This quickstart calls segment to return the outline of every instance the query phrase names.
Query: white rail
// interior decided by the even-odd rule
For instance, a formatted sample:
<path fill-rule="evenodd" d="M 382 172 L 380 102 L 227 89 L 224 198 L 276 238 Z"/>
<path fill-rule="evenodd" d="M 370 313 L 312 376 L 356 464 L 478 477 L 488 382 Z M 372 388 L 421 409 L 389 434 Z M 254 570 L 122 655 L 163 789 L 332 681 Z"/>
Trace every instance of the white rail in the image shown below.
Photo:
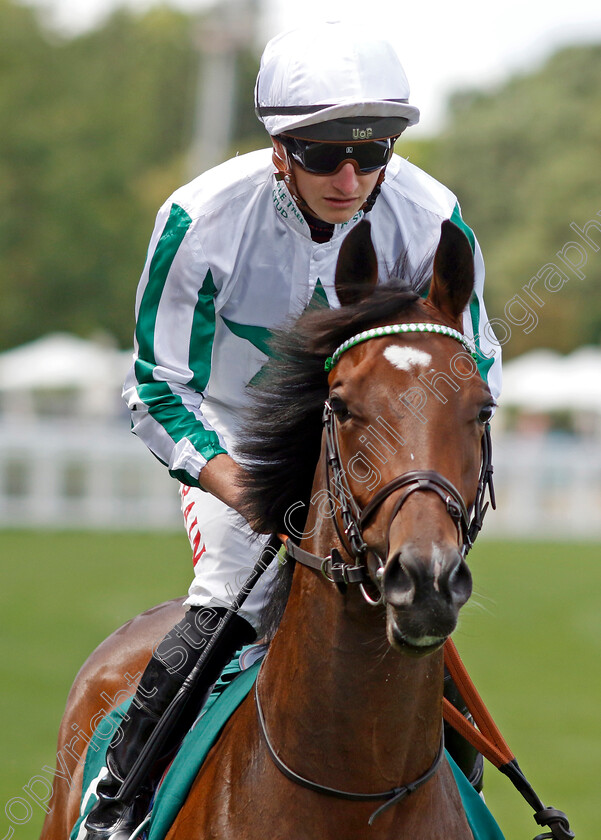
<path fill-rule="evenodd" d="M 129 431 L 125 420 L 107 425 L 96 425 L 82 419 L 72 422 L 44 420 L 0 423 L 0 527 L 135 529 L 178 529 L 182 527 L 177 484 Z M 495 536 L 601 539 L 601 447 L 597 440 L 580 438 L 522 437 L 505 435 L 496 437 L 493 444 L 498 509 L 486 516 L 484 536 Z"/>
<path fill-rule="evenodd" d="M 13 422 L 0 425 L 0 527 L 153 529 L 176 528 L 182 524 L 177 484 L 148 452 L 143 444 L 129 433 L 126 420 L 108 425 L 94 425 L 85 419 L 70 423 L 63 421 L 30 421 L 18 425 Z"/>

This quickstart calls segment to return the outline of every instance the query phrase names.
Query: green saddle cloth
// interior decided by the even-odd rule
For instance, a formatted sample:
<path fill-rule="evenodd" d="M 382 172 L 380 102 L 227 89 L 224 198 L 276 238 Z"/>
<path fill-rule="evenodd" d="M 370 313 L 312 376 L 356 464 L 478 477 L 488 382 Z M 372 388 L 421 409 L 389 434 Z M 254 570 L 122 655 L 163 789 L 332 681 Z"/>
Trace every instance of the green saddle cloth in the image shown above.
<path fill-rule="evenodd" d="M 157 793 L 148 825 L 143 836 L 150 840 L 164 840 L 183 804 L 205 758 L 232 714 L 252 689 L 262 660 L 258 661 L 245 670 L 241 670 L 237 657 L 225 670 L 197 723 L 186 736 Z M 104 768 L 105 753 L 109 742 L 106 733 L 117 729 L 129 706 L 129 700 L 113 711 L 101 723 L 93 737 L 87 756 L 84 770 L 82 803 L 80 816 L 70 835 L 70 840 L 77 840 L 84 834 L 83 821 L 95 801 L 95 785 Z M 474 840 L 505 840 L 502 832 L 482 798 L 478 795 L 447 752 L 446 756 L 455 778 Z"/>

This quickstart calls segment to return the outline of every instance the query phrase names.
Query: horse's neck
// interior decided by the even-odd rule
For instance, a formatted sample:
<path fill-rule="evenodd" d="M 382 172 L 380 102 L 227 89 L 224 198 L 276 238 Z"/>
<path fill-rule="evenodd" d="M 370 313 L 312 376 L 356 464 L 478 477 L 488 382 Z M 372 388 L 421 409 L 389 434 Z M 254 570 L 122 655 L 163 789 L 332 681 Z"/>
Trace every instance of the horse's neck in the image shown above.
<path fill-rule="evenodd" d="M 371 791 L 413 781 L 428 768 L 438 750 L 441 726 L 442 680 L 442 654 L 435 654 L 425 659 L 414 659 L 390 649 L 386 636 L 384 609 L 369 607 L 355 585 L 343 595 L 317 572 L 302 567 L 296 569 L 288 605 L 260 678 L 259 689 L 265 708 L 270 737 L 279 755 L 297 772 L 329 786 Z M 319 536 L 302 544 L 310 551 L 325 557 L 337 538 L 327 527 Z"/>

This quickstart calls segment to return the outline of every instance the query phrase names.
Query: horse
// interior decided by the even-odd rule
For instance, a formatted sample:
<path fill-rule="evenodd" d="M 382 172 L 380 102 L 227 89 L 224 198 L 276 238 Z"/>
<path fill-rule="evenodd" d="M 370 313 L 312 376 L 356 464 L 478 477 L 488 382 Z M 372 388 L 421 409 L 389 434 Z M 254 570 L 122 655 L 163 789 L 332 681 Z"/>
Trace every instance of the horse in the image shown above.
<path fill-rule="evenodd" d="M 453 775 L 442 748 L 443 649 L 472 590 L 471 577 L 465 556 L 482 521 L 483 445 L 494 403 L 462 332 L 462 316 L 474 289 L 473 255 L 463 231 L 446 220 L 435 252 L 429 290 L 425 298 L 399 282 L 378 283 L 378 265 L 366 221 L 353 228 L 341 248 L 335 279 L 340 308 L 307 310 L 275 343 L 274 357 L 259 381 L 248 433 L 239 448 L 248 473 L 244 514 L 257 532 L 288 535 L 288 560 L 280 570 L 281 589 L 273 598 L 281 613 L 254 688 L 232 716 L 206 758 L 167 839 L 258 840 L 364 838 L 368 829 L 373 840 L 466 840 L 472 836 Z M 82 773 L 76 739 L 83 754 L 91 722 L 132 691 L 156 643 L 182 616 L 181 600 L 146 611 L 108 637 L 83 666 L 69 694 L 58 745 L 72 744 L 68 755 L 60 750 L 54 793 L 40 840 L 66 839 L 78 815 Z"/>

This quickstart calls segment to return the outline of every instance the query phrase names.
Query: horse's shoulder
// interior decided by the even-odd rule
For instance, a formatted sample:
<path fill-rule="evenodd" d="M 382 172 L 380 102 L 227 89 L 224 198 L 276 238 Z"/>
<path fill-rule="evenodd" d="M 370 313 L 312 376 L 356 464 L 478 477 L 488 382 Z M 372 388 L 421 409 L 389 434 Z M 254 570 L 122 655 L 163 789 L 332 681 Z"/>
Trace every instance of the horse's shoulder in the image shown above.
<path fill-rule="evenodd" d="M 194 836 L 209 836 L 217 840 L 231 837 L 234 826 L 239 836 L 243 836 L 256 816 L 250 802 L 260 796 L 261 784 L 265 772 L 277 771 L 265 756 L 257 723 L 254 692 L 250 691 L 231 716 L 200 767 L 186 800 L 166 836 L 166 840 L 186 840 L 194 827 Z M 247 808 L 240 809 L 240 793 L 248 803 Z M 215 797 L 206 793 L 216 789 L 220 789 L 220 795 Z"/>

